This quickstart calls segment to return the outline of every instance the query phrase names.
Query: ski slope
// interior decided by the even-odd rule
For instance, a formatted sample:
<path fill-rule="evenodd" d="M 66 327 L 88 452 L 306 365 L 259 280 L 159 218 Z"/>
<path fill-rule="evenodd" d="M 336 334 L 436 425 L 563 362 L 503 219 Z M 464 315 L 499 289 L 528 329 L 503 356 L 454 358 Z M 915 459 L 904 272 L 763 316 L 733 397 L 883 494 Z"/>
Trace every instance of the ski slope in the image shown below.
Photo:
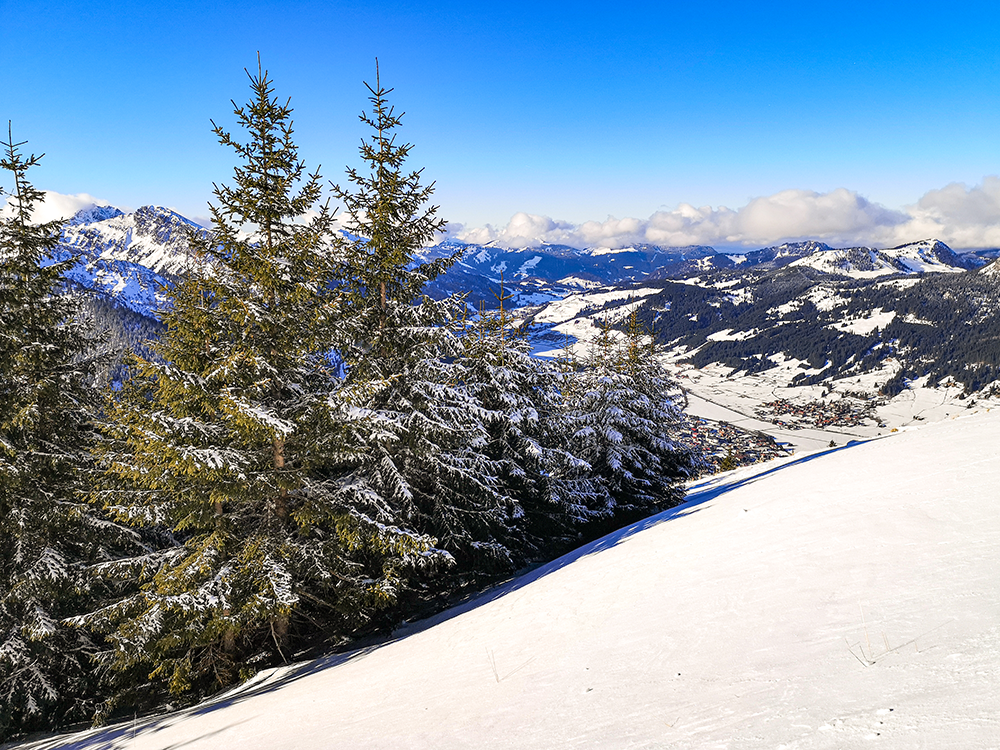
<path fill-rule="evenodd" d="M 186 711 L 36 743 L 36 748 L 286 750 L 308 748 L 785 748 L 1000 748 L 1000 409 L 900 432 L 877 440 L 737 470 L 694 485 L 684 506 L 635 524 L 420 626 L 409 626 L 388 644 L 272 671 L 227 696 Z"/>

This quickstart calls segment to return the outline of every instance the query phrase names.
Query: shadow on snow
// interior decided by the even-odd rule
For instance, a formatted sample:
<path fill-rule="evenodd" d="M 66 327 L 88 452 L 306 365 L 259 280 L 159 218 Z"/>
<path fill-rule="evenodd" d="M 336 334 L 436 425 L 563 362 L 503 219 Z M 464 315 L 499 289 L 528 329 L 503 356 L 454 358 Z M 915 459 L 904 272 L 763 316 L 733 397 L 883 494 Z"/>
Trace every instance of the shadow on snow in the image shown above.
<path fill-rule="evenodd" d="M 444 611 L 422 620 L 402 625 L 391 637 L 372 645 L 262 672 L 244 684 L 195 706 L 166 714 L 148 717 L 131 723 L 96 729 L 77 737 L 57 736 L 24 745 L 25 750 L 127 750 L 140 735 L 153 735 L 190 717 L 209 714 L 256 696 L 274 691 L 294 681 L 363 658 L 379 649 L 417 634 L 434 626 L 508 595 L 583 558 L 617 546 L 632 536 L 664 523 L 698 512 L 701 506 L 729 492 L 754 483 L 768 476 L 868 441 L 851 441 L 845 445 L 813 453 L 747 476 L 712 478 L 696 483 L 690 489 L 685 502 L 675 507 L 633 523 L 510 580 L 500 584 Z M 192 742 L 218 734 L 246 719 L 186 741 L 166 746 L 162 750 L 179 750 Z"/>

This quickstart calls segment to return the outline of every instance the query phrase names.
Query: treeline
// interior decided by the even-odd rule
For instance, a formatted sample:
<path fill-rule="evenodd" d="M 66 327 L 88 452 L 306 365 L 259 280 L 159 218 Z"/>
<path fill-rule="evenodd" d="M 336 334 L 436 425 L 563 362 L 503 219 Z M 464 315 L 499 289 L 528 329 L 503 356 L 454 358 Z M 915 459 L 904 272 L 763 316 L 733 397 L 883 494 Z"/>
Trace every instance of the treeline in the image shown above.
<path fill-rule="evenodd" d="M 927 376 L 933 384 L 949 376 L 970 392 L 978 391 L 1000 378 L 1000 300 L 995 279 L 975 271 L 965 273 L 928 275 L 912 286 L 902 290 L 884 286 L 872 286 L 865 289 L 850 302 L 848 315 L 865 306 L 896 310 L 896 318 L 878 333 L 883 346 L 879 357 L 894 356 L 905 365 L 899 377 L 903 380 Z"/>
<path fill-rule="evenodd" d="M 154 356 L 152 345 L 165 332 L 165 327 L 159 320 L 145 316 L 119 304 L 112 299 L 89 291 L 70 290 L 78 298 L 76 316 L 86 327 L 92 342 L 93 351 L 100 355 L 95 361 L 92 376 L 94 385 L 98 387 L 110 386 L 117 387 L 127 378 L 126 357 L 130 353 L 146 359 Z"/>
<path fill-rule="evenodd" d="M 104 721 L 157 706 L 185 704 L 246 678 L 255 671 L 390 626 L 429 604 L 550 558 L 593 536 L 682 501 L 681 481 L 696 470 L 698 458 L 673 440 L 681 415 L 676 387 L 650 355 L 637 320 L 620 343 L 608 330 L 584 362 L 535 360 L 503 308 L 469 322 L 461 296 L 433 300 L 422 291 L 455 257 L 414 266 L 415 252 L 443 226 L 419 172 L 404 169 L 411 147 L 396 140 L 400 121 L 377 77 L 363 121 L 362 169 L 348 169 L 346 183 L 325 188 L 319 173 L 307 171 L 292 138 L 291 109 L 276 96 L 266 71 L 249 76 L 253 97 L 234 110 L 240 132 L 214 127 L 220 143 L 234 151 L 237 163 L 231 182 L 215 189 L 211 232 L 190 238 L 199 267 L 170 290 L 157 341 L 148 343 L 149 324 L 93 301 L 75 309 L 72 296 L 53 293 L 71 259 L 54 263 L 61 224 L 33 224 L 30 215 L 42 196 L 26 177 L 39 158 L 25 157 L 9 135 L 1 165 L 13 178 L 10 215 L 0 226 L 0 740 L 82 721 Z M 108 335 L 135 353 L 115 372 L 96 351 L 109 348 Z M 350 241 L 334 231 L 327 192 L 345 208 Z M 102 378 L 118 382 L 103 393 L 91 385 Z"/>

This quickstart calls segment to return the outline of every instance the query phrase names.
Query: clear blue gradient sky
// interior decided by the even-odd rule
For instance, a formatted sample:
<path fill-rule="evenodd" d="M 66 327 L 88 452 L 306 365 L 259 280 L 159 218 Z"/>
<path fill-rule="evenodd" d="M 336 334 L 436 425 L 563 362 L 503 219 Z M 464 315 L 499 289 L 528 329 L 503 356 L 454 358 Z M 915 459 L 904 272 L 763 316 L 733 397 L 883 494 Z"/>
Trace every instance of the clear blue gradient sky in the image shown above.
<path fill-rule="evenodd" d="M 86 193 L 127 208 L 152 203 L 202 217 L 214 182 L 228 181 L 234 157 L 214 140 L 208 119 L 232 126 L 231 98 L 243 103 L 250 94 L 243 68 L 255 66 L 258 49 L 280 95 L 291 96 L 301 154 L 312 168 L 321 162 L 325 176 L 339 181 L 364 132 L 356 117 L 367 104 L 362 80 L 373 80 L 376 55 L 398 108 L 406 111 L 403 137 L 416 145 L 411 162 L 436 183 L 442 216 L 462 225 L 503 227 L 519 211 L 572 224 L 675 213 L 681 204 L 738 210 L 759 198 L 790 191 L 824 195 L 843 187 L 856 200 L 893 211 L 915 204 L 928 192 L 963 182 L 967 201 L 1000 166 L 1000 3 L 992 2 L 545 3 L 391 2 L 56 2 L 0 0 L 0 118 L 13 120 L 15 138 L 48 155 L 32 177 L 39 187 L 65 194 Z M 742 242 L 766 241 L 768 233 L 741 226 L 721 233 Z M 897 225 L 914 216 L 911 210 L 902 218 L 875 218 L 873 226 Z M 783 238 L 799 225 L 774 230 Z"/>

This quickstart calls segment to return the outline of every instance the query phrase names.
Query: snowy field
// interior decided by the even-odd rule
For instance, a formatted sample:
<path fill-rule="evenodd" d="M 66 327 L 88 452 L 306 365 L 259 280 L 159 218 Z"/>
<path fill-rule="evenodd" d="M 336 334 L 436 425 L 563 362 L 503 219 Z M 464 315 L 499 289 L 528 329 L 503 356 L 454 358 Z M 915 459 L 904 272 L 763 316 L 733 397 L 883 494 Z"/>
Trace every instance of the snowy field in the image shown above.
<path fill-rule="evenodd" d="M 616 533 L 435 619 L 406 629 L 385 645 L 273 671 L 227 696 L 190 710 L 36 744 L 32 747 L 98 750 L 372 748 L 769 748 L 926 748 L 1000 748 L 1000 411 L 995 410 L 902 431 L 866 443 L 783 459 L 711 478 L 692 486 L 687 504 Z"/>
<path fill-rule="evenodd" d="M 876 410 L 877 418 L 854 427 L 806 428 L 797 430 L 785 429 L 757 417 L 755 412 L 762 404 L 779 399 L 801 404 L 818 401 L 831 403 L 843 397 L 846 392 L 865 392 L 876 395 L 881 386 L 895 374 L 895 368 L 890 366 L 882 370 L 832 381 L 835 389 L 831 392 L 820 385 L 787 387 L 792 376 L 803 371 L 798 360 L 783 360 L 778 366 L 758 374 L 733 377 L 731 368 L 716 364 L 700 368 L 671 362 L 681 356 L 666 357 L 666 363 L 678 382 L 689 394 L 688 412 L 693 415 L 719 421 L 726 421 L 745 429 L 762 431 L 797 451 L 812 451 L 829 446 L 831 440 L 840 446 L 849 441 L 883 436 L 907 427 L 952 419 L 963 414 L 1000 408 L 1000 400 L 990 399 L 959 398 L 962 389 L 941 384 L 934 388 L 925 378 L 911 382 L 910 387 Z"/>

